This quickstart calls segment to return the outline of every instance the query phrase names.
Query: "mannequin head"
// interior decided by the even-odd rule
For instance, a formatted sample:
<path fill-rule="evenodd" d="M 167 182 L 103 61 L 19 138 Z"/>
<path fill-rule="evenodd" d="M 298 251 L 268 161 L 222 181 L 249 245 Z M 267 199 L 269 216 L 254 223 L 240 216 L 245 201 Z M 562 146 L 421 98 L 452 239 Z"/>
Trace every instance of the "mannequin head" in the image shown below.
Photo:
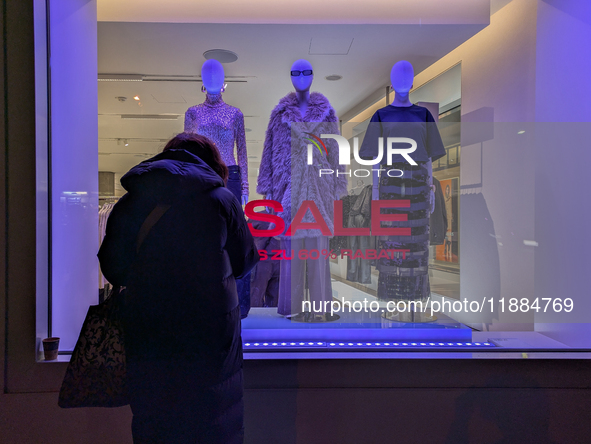
<path fill-rule="evenodd" d="M 305 76 L 304 73 L 299 73 L 301 74 L 295 76 L 293 75 L 291 76 L 291 80 L 294 87 L 297 92 L 304 92 L 309 91 L 313 80 L 313 74 Z M 309 70 L 312 71 L 312 65 L 307 60 L 303 59 L 299 59 L 292 64 L 291 71 L 305 71 Z"/>
<path fill-rule="evenodd" d="M 224 84 L 225 77 L 224 73 L 224 69 L 221 63 L 214 59 L 209 59 L 204 63 L 202 67 L 201 74 L 203 85 L 206 89 L 208 93 L 213 94 L 219 94 Z"/>
<path fill-rule="evenodd" d="M 397 94 L 404 95 L 408 94 L 412 88 L 414 79 L 414 71 L 412 66 L 409 61 L 401 60 L 395 64 L 392 68 L 390 78 L 392 87 Z"/>

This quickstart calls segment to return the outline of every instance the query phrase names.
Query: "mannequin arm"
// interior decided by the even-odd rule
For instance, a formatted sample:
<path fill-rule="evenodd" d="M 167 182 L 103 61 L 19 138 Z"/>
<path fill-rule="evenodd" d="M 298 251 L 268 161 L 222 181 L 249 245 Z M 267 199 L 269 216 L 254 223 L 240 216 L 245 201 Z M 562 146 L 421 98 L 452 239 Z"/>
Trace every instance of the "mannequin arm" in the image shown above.
<path fill-rule="evenodd" d="M 244 118 L 243 113 L 239 111 L 234 125 L 235 127 L 235 135 L 237 158 L 237 163 L 240 168 L 242 191 L 242 195 L 248 195 L 249 190 L 248 175 L 248 169 L 247 150 L 245 134 Z"/>
<path fill-rule="evenodd" d="M 430 160 L 429 160 L 426 165 L 428 172 L 428 184 L 430 187 L 430 191 L 429 195 L 430 201 L 430 211 L 431 215 L 434 212 L 435 208 L 435 187 L 433 183 L 432 161 Z"/>

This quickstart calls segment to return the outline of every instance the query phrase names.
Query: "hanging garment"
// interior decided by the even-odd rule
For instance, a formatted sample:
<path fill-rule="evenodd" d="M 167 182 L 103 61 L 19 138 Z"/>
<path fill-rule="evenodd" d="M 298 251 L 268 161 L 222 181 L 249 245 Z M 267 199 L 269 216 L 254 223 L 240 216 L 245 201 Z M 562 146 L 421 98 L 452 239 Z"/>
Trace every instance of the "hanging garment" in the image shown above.
<path fill-rule="evenodd" d="M 356 228 L 365 228 L 370 227 L 371 217 L 372 184 L 364 187 L 354 201 L 350 208 L 348 226 Z M 347 269 L 347 280 L 367 284 L 371 284 L 371 264 L 372 260 L 359 258 L 352 259 L 348 256 Z M 349 236 L 349 248 L 354 252 L 360 249 L 364 254 L 367 250 L 372 248 L 372 236 Z"/>
<path fill-rule="evenodd" d="M 211 94 L 207 93 L 205 102 L 191 107 L 185 113 L 184 131 L 200 134 L 211 139 L 216 145 L 226 166 L 238 165 L 240 167 L 241 195 L 249 195 L 247 152 L 243 112 L 239 109 L 229 105 L 224 102 L 221 94 Z M 234 145 L 236 145 L 236 151 L 237 163 L 234 153 Z"/>
<path fill-rule="evenodd" d="M 330 239 L 329 243 L 329 247 L 333 252 L 335 254 L 340 255 L 342 250 L 349 248 L 349 236 L 335 236 Z M 347 195 L 340 199 L 343 203 L 343 218 L 342 218 L 344 228 L 349 227 L 349 216 L 352 203 L 357 199 L 358 195 Z"/>
<path fill-rule="evenodd" d="M 440 181 L 433 177 L 433 183 L 436 187 L 435 196 L 435 209 L 430 218 L 430 245 L 443 245 L 447 231 L 448 223 L 445 201 Z"/>
<path fill-rule="evenodd" d="M 114 206 L 114 202 L 106 202 L 99 210 L 99 246 L 101 245 L 106 233 L 107 221 L 112 209 Z M 104 296 L 104 292 L 102 291 L 108 282 L 103 275 L 99 265 L 99 300 L 102 300 Z"/>
<path fill-rule="evenodd" d="M 408 221 L 382 222 L 382 227 L 411 227 L 411 236 L 380 236 L 377 241 L 379 250 L 403 249 L 411 251 L 406 253 L 397 252 L 390 258 L 382 258 L 378 260 L 378 298 L 382 300 L 415 300 L 427 298 L 430 293 L 428 269 L 429 249 L 430 189 L 427 162 L 443 157 L 446 153 L 442 140 L 432 115 L 426 108 L 415 105 L 404 107 L 389 105 L 377 111 L 372 117 L 360 150 L 360 157 L 373 160 L 379 156 L 379 138 L 383 138 L 384 146 L 380 169 L 384 169 L 379 179 L 379 200 L 410 200 L 411 204 L 410 208 L 390 208 L 381 210 L 383 214 L 405 214 Z M 385 146 L 389 137 L 412 139 L 416 146 L 411 154 L 394 153 L 389 159 L 386 153 L 390 150 Z M 409 149 L 409 143 L 395 144 L 394 148 Z"/>

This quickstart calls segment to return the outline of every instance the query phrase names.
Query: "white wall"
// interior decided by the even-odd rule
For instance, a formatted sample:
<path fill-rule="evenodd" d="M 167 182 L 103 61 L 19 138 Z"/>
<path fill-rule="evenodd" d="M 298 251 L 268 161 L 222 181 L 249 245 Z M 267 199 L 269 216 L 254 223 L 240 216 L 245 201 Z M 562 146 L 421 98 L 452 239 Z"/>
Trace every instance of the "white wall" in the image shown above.
<path fill-rule="evenodd" d="M 52 307 L 52 335 L 61 337 L 60 350 L 73 349 L 89 305 L 98 303 L 98 279 L 96 254 L 98 250 L 98 157 L 97 86 L 97 41 L 96 0 L 54 0 L 50 2 L 51 54 L 51 108 L 52 130 L 51 138 L 52 186 Z M 74 204 L 72 192 L 81 192 L 81 204 Z"/>
<path fill-rule="evenodd" d="M 517 134 L 524 126 L 520 123 L 534 121 L 535 112 L 536 0 L 514 0 L 493 15 L 489 26 L 415 77 L 415 86 L 419 87 L 434 77 L 461 62 L 462 83 L 462 127 L 460 225 L 461 298 L 471 300 L 510 298 L 534 294 L 534 251 L 522 242 L 534 238 L 534 168 L 529 157 L 532 145 L 528 140 L 529 133 Z M 532 329 L 533 317 L 496 312 L 479 315 L 459 316 L 458 320 L 477 326 L 483 322 L 488 329 Z"/>
<path fill-rule="evenodd" d="M 573 312 L 567 315 L 538 315 L 536 329 L 554 338 L 576 347 L 589 347 L 591 334 L 589 275 L 591 268 L 591 235 L 589 229 L 591 218 L 591 203 L 588 180 L 591 155 L 588 138 L 591 133 L 591 35 L 591 3 L 569 0 L 541 0 L 538 7 L 536 77 L 536 117 L 538 138 L 536 148 L 536 236 L 540 243 L 535 255 L 536 269 L 536 296 L 550 298 L 572 298 L 575 303 Z"/>

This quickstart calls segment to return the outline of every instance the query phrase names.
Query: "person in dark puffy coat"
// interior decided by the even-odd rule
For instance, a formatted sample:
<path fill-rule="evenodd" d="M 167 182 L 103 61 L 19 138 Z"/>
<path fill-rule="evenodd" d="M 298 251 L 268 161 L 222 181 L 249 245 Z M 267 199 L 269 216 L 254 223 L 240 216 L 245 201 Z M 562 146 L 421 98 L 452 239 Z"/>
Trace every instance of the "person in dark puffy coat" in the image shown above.
<path fill-rule="evenodd" d="M 108 220 L 106 234 L 98 255 L 103 273 L 110 283 L 126 287 L 123 323 L 127 360 L 127 378 L 133 415 L 132 428 L 134 443 L 241 443 L 243 439 L 243 400 L 241 322 L 235 279 L 246 274 L 258 262 L 259 257 L 239 202 L 225 186 L 228 171 L 212 141 L 203 136 L 183 132 L 168 142 L 163 152 L 131 169 L 120 181 L 127 192 L 114 207 Z M 159 203 L 171 206 L 153 226 L 136 253 L 136 243 L 141 224 Z"/>

